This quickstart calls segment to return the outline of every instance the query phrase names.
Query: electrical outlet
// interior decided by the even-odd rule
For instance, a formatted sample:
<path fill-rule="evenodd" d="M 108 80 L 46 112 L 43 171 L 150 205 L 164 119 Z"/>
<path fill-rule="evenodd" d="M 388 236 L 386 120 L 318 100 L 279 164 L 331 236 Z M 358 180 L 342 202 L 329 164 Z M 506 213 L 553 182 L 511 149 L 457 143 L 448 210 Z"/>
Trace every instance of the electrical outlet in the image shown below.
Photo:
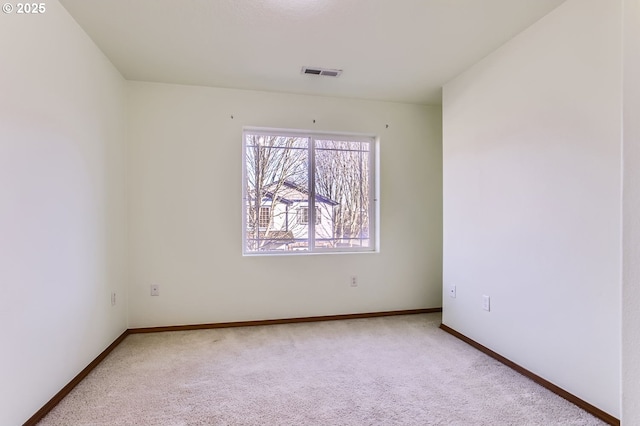
<path fill-rule="evenodd" d="M 451 298 L 456 298 L 456 287 L 457 286 L 453 285 L 449 287 L 449 294 Z"/>
<path fill-rule="evenodd" d="M 483 300 L 482 306 L 484 310 L 489 311 L 490 311 L 490 298 L 488 295 L 484 295 L 482 296 Z"/>
<path fill-rule="evenodd" d="M 350 278 L 350 286 L 353 287 L 357 287 L 358 285 L 358 277 L 356 275 L 352 275 Z"/>
<path fill-rule="evenodd" d="M 151 296 L 159 296 L 159 285 L 151 285 L 150 288 L 150 292 Z"/>
<path fill-rule="evenodd" d="M 111 305 L 114 306 L 116 305 L 116 292 L 111 292 Z"/>

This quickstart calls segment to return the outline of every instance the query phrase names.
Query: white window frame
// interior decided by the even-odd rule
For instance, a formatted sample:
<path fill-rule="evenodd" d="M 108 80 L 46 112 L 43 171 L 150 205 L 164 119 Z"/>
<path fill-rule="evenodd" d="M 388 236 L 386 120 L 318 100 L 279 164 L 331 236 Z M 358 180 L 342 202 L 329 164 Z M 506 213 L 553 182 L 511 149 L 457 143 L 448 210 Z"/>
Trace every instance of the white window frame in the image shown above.
<path fill-rule="evenodd" d="M 244 256 L 297 255 L 349 253 L 372 253 L 379 252 L 379 209 L 379 141 L 378 136 L 367 134 L 328 132 L 320 132 L 308 130 L 279 129 L 254 127 L 244 127 L 242 135 L 242 249 Z M 308 222 L 308 248 L 304 250 L 277 250 L 251 251 L 247 250 L 247 212 L 246 208 L 248 197 L 247 191 L 246 146 L 247 134 L 270 136 L 283 136 L 305 138 L 309 138 L 309 162 L 310 166 L 307 170 L 310 191 L 308 205 L 308 211 L 315 212 L 315 140 L 330 140 L 364 142 L 369 143 L 369 185 L 368 189 L 369 205 L 368 213 L 369 221 L 369 247 L 344 247 L 330 248 L 314 247 L 316 221 L 310 218 Z"/>

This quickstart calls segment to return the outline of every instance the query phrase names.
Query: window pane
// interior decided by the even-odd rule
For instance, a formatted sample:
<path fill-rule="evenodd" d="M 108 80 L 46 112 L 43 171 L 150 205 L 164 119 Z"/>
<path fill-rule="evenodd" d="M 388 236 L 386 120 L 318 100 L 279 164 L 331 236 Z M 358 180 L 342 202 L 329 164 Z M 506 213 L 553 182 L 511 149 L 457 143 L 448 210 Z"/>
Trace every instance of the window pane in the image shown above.
<path fill-rule="evenodd" d="M 321 216 L 320 222 L 315 228 L 315 239 L 314 248 L 323 248 L 327 249 L 348 247 L 357 248 L 367 248 L 372 246 L 369 236 L 370 222 L 369 212 L 370 204 L 369 174 L 370 170 L 370 143 L 364 142 L 321 140 L 317 140 L 315 156 L 315 178 L 316 204 Z"/>
<path fill-rule="evenodd" d="M 308 249 L 307 235 L 302 235 L 298 230 L 295 207 L 302 204 L 308 205 L 308 193 L 305 189 L 308 185 L 308 138 L 281 136 L 271 136 L 252 134 L 245 134 L 246 210 L 246 235 L 245 248 L 247 252 L 302 250 Z"/>

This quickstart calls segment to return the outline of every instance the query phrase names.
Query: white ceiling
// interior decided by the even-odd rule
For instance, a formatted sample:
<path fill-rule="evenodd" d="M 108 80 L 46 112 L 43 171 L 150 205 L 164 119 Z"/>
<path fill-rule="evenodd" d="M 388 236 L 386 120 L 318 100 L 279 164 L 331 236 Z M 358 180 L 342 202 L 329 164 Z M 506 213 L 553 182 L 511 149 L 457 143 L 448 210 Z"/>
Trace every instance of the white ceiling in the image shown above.
<path fill-rule="evenodd" d="M 347 97 L 439 105 L 441 101 L 441 86 L 559 5 L 565 0 L 60 0 L 63 5 L 127 79 L 159 82 Z M 337 78 L 302 75 L 301 66 L 310 66 L 343 69 L 342 75 Z"/>

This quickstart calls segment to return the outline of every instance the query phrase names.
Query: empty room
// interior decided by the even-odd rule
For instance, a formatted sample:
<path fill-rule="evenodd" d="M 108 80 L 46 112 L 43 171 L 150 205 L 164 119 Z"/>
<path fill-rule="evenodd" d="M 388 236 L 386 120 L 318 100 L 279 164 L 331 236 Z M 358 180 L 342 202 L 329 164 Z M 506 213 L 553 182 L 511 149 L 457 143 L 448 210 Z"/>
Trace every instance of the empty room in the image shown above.
<path fill-rule="evenodd" d="M 46 0 L 34 3 L 3 1 L 0 26 L 0 317 L 6 333 L 0 353 L 0 425 L 565 425 L 640 425 L 640 83 L 640 0 Z"/>

